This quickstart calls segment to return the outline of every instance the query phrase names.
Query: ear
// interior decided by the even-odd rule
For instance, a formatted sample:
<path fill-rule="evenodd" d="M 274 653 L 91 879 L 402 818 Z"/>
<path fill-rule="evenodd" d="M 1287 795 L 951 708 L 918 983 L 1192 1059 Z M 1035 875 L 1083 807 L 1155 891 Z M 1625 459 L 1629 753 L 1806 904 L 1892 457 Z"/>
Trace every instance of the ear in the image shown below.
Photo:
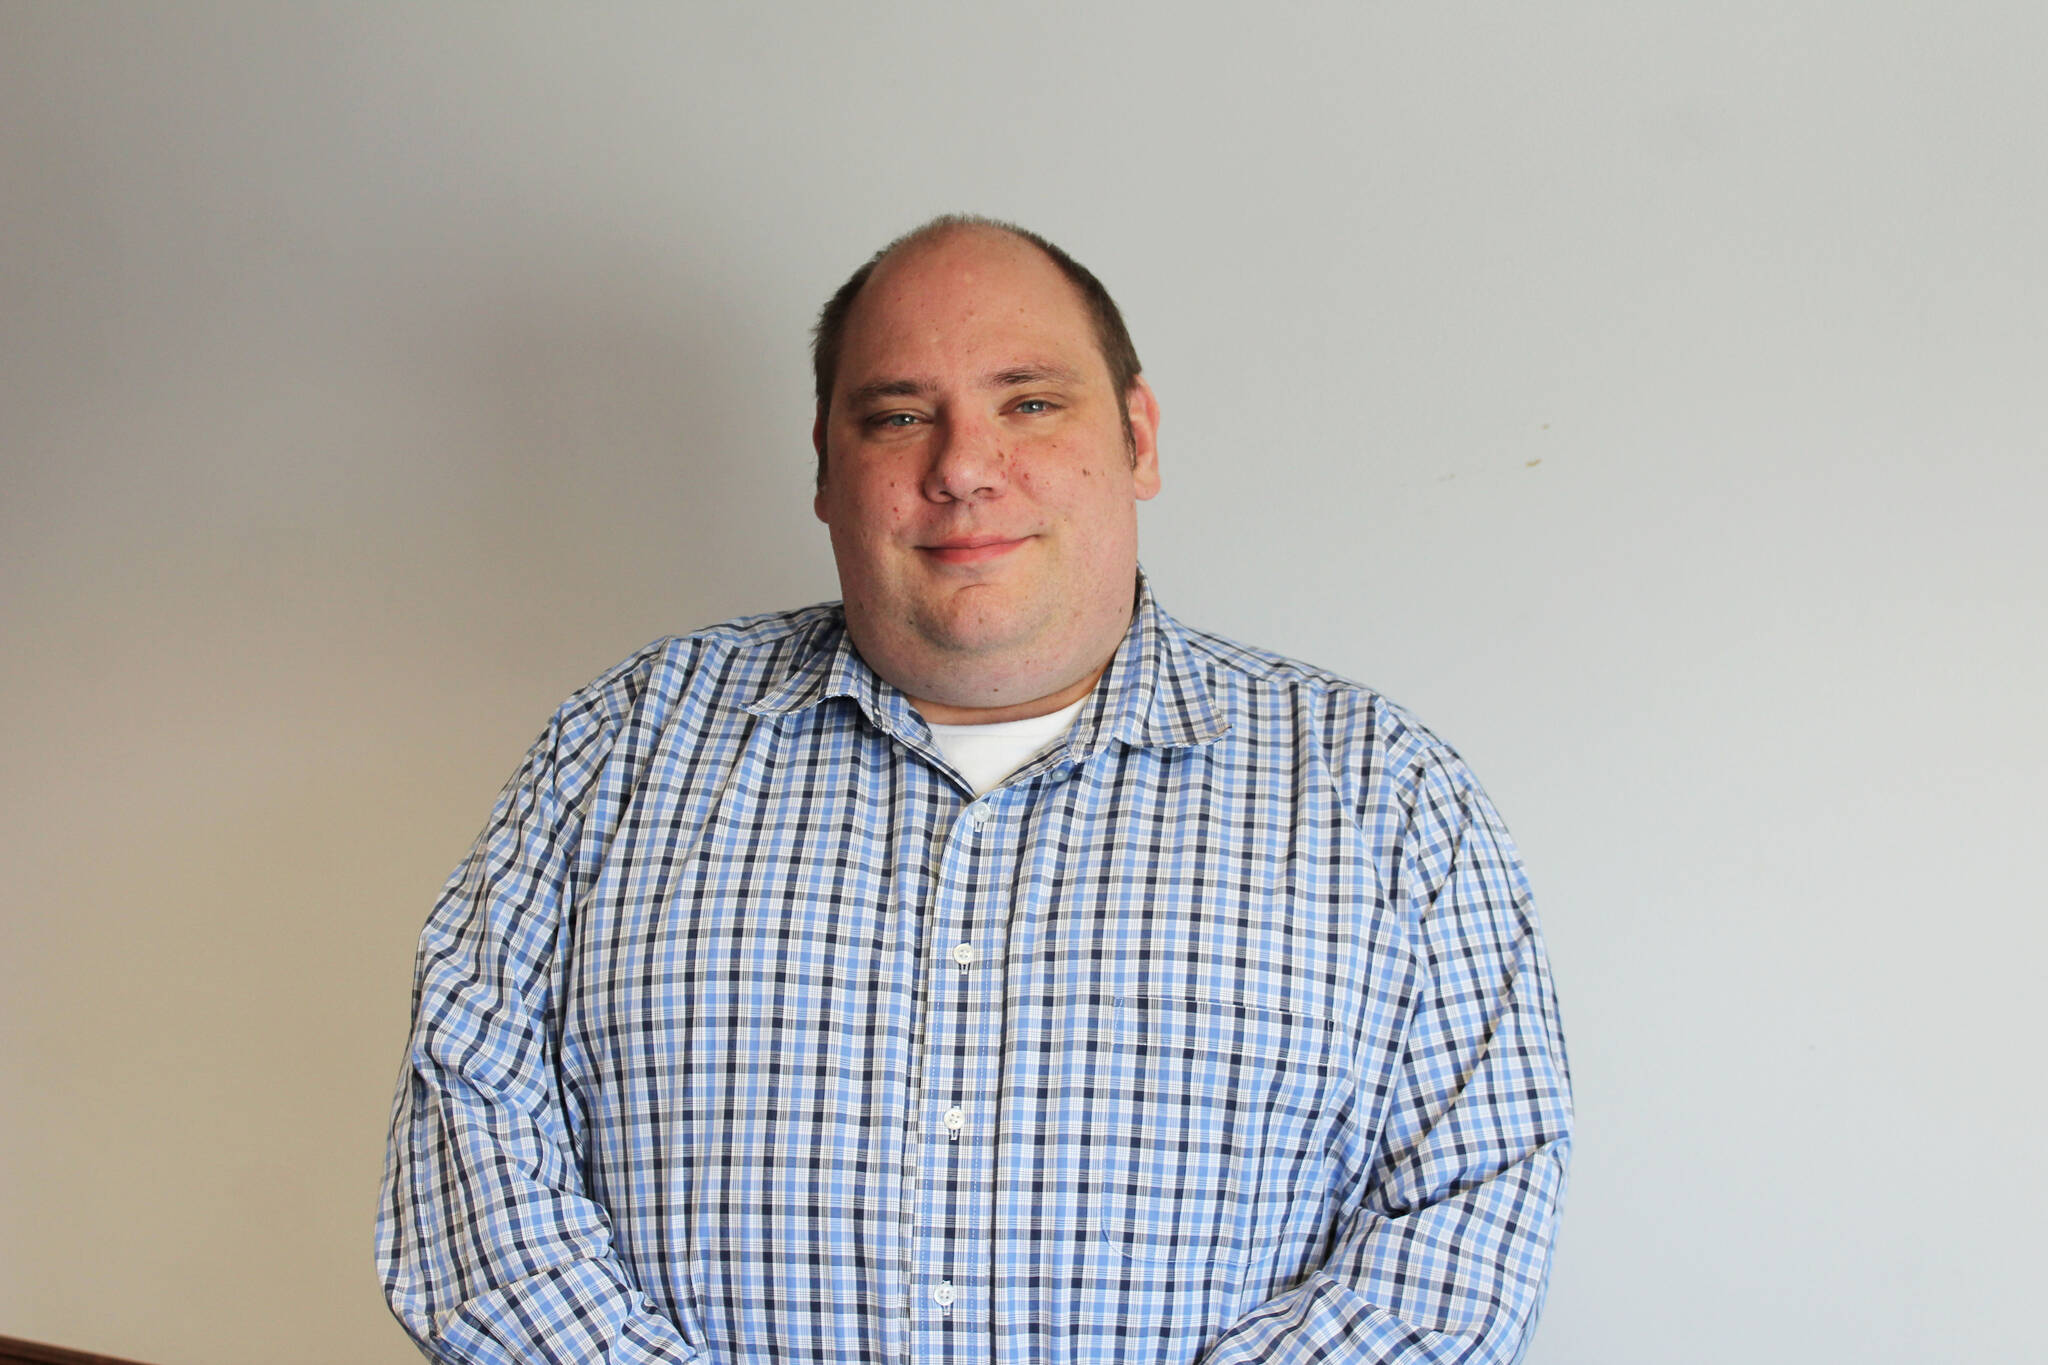
<path fill-rule="evenodd" d="M 818 460 L 817 486 L 814 495 L 813 506 L 814 514 L 821 522 L 826 520 L 824 484 L 826 439 L 826 410 L 821 404 L 816 411 L 812 433 L 812 444 Z"/>
<path fill-rule="evenodd" d="M 1157 433 L 1160 421 L 1159 404 L 1147 381 L 1140 376 L 1135 378 L 1127 394 L 1127 407 L 1132 443 L 1132 470 L 1135 495 L 1138 500 L 1149 500 L 1159 492 L 1161 485 L 1158 467 Z"/>

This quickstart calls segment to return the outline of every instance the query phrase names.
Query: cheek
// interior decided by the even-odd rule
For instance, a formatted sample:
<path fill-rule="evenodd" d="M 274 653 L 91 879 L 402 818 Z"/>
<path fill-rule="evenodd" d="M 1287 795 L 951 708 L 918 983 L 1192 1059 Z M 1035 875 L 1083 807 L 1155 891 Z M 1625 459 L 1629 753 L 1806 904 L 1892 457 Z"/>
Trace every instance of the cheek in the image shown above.
<path fill-rule="evenodd" d="M 914 506 L 916 490 L 906 478 L 890 474 L 870 480 L 853 490 L 844 510 L 848 521 L 865 526 L 901 519 Z"/>

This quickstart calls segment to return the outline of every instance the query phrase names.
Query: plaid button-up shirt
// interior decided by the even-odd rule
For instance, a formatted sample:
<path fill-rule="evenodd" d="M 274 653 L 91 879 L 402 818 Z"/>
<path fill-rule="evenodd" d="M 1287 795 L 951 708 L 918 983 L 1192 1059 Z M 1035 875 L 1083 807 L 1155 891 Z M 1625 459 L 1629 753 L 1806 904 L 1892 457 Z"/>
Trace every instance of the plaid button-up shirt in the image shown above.
<path fill-rule="evenodd" d="M 1334 676 L 1176 625 L 1142 588 L 1133 627 L 1068 737 L 979 800 L 947 765 L 919 714 L 853 652 L 836 605 L 741 621 L 655 644 L 581 691 L 556 714 L 446 889 L 421 939 L 411 1048 L 394 1115 L 377 1250 L 393 1309 L 431 1356 L 450 1361 L 1135 1362 L 1508 1361 L 1520 1353 L 1541 1302 L 1571 1126 L 1564 1051 L 1527 884 L 1501 820 L 1454 752 L 1381 697 Z"/>

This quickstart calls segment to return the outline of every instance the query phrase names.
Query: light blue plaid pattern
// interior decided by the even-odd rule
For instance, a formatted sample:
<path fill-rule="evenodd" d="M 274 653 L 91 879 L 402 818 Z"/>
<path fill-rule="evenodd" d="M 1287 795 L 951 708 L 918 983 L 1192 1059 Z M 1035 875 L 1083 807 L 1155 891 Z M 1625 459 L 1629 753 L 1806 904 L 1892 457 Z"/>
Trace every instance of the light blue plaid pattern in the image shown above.
<path fill-rule="evenodd" d="M 917 712 L 859 661 L 832 606 L 732 623 L 652 645 L 565 704 L 502 794 L 488 829 L 448 885 L 421 939 L 411 1048 L 393 1119 L 377 1253 L 393 1310 L 432 1357 L 455 1362 L 1111 1362 L 1510 1361 L 1521 1353 L 1541 1302 L 1571 1127 L 1565 1055 L 1527 884 L 1501 820 L 1456 754 L 1391 704 L 1342 679 L 1176 625 L 1143 589 L 1133 628 L 1067 741 L 976 802 L 946 765 Z"/>

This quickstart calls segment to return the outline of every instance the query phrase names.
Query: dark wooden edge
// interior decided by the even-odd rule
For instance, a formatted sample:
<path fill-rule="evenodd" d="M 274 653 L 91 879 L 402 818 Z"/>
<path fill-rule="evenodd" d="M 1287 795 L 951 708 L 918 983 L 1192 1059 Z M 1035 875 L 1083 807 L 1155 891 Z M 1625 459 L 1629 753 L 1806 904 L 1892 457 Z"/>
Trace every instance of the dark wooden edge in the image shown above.
<path fill-rule="evenodd" d="M 0 1336 L 0 1365 L 138 1365 L 137 1362 L 8 1337 Z"/>

